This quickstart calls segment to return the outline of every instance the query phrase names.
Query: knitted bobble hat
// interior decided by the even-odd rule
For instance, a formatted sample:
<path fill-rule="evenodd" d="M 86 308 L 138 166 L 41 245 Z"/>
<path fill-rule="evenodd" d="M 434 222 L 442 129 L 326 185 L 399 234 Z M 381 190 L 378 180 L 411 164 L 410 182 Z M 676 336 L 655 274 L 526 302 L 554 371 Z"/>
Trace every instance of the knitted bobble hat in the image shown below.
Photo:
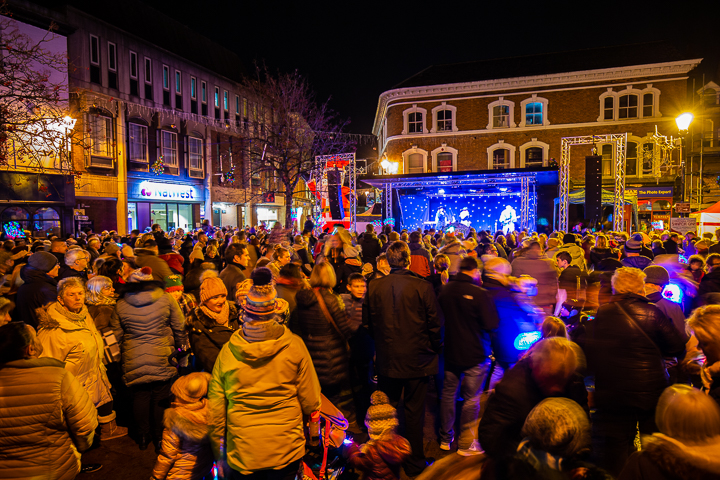
<path fill-rule="evenodd" d="M 168 276 L 165 280 L 165 291 L 168 292 L 176 291 L 180 290 L 184 290 L 183 282 L 182 284 L 183 279 L 182 275 L 176 274 Z"/>
<path fill-rule="evenodd" d="M 152 273 L 152 269 L 146 266 L 140 269 L 135 270 L 131 273 L 127 279 L 128 283 L 134 283 L 146 281 L 152 281 L 153 279 Z"/>
<path fill-rule="evenodd" d="M 200 287 L 200 293 L 201 303 L 204 304 L 208 300 L 218 295 L 227 295 L 227 289 L 224 283 L 220 278 L 215 276 L 211 276 L 204 280 Z"/>
<path fill-rule="evenodd" d="M 388 396 L 383 391 L 375 391 L 371 396 L 371 406 L 368 408 L 365 421 L 370 439 L 376 441 L 381 438 L 384 434 L 393 430 L 398 426 L 398 422 L 395 408 L 389 402 Z"/>

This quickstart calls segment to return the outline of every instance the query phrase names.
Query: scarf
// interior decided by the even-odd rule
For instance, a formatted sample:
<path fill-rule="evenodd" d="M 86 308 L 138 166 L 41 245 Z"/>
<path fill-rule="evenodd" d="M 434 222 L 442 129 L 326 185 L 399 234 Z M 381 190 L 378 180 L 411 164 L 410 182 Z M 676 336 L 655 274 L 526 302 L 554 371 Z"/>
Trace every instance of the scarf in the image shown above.
<path fill-rule="evenodd" d="M 53 305 L 55 305 L 55 310 L 60 314 L 73 323 L 80 326 L 86 326 L 86 318 L 88 314 L 87 308 L 84 304 L 80 312 L 76 313 L 70 312 L 66 307 L 57 302 Z"/>
<path fill-rule="evenodd" d="M 204 305 L 201 305 L 201 309 L 206 315 L 214 320 L 218 324 L 224 326 L 228 326 L 229 318 L 229 304 L 226 300 L 220 312 L 215 312 L 211 310 Z"/>
<path fill-rule="evenodd" d="M 277 323 L 275 319 L 275 315 L 270 315 L 271 320 L 247 321 L 242 325 L 242 334 L 245 340 L 251 343 L 280 338 L 284 332 L 284 327 Z"/>

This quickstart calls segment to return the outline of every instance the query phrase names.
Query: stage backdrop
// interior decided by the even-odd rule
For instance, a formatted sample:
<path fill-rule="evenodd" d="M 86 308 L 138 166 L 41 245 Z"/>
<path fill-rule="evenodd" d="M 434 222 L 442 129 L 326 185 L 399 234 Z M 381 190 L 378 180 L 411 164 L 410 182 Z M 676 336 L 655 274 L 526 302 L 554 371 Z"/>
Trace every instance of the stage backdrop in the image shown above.
<path fill-rule="evenodd" d="M 447 217 L 447 223 L 469 221 L 469 225 L 477 230 L 489 230 L 493 232 L 503 229 L 500 217 L 504 209 L 509 205 L 514 209 L 517 216 L 514 229 L 520 229 L 521 197 L 515 193 L 510 195 L 496 196 L 431 197 L 424 195 L 399 195 L 403 218 L 402 223 L 403 227 L 413 231 L 418 227 L 425 229 L 435 227 L 436 213 L 440 207 L 444 207 Z M 463 212 L 463 208 L 467 208 L 467 217 Z"/>

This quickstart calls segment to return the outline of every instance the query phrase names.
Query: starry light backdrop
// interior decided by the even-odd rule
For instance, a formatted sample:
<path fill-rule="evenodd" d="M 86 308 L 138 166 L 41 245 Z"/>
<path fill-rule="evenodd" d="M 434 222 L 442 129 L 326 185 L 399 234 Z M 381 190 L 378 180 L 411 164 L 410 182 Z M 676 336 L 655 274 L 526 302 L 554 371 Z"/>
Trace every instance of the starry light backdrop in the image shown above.
<path fill-rule="evenodd" d="M 460 213 L 463 207 L 467 207 L 470 214 L 471 226 L 478 230 L 489 230 L 493 232 L 502 228 L 499 219 L 502 212 L 508 204 L 514 208 L 518 217 L 516 224 L 516 229 L 520 228 L 521 198 L 518 191 L 500 195 L 496 194 L 472 194 L 468 195 L 454 189 L 447 189 L 446 195 L 441 195 L 433 191 L 430 195 L 412 191 L 405 194 L 400 193 L 399 198 L 403 217 L 401 220 L 403 228 L 411 230 L 420 227 L 424 230 L 435 226 L 424 222 L 434 222 L 436 212 L 440 206 L 444 206 L 450 217 L 454 216 L 456 222 L 460 223 Z"/>

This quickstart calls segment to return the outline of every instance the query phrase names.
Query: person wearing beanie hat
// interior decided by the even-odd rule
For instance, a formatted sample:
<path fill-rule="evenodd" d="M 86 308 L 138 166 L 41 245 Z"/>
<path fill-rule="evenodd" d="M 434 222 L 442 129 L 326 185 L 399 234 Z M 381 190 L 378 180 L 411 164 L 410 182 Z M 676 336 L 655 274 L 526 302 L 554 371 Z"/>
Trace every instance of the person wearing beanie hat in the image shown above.
<path fill-rule="evenodd" d="M 214 459 L 209 440 L 209 411 L 206 397 L 211 374 L 203 372 L 193 372 L 176 380 L 170 389 L 176 399 L 164 413 L 164 428 L 160 452 L 151 476 L 153 480 L 171 479 L 176 480 L 200 480 L 210 477 Z"/>
<path fill-rule="evenodd" d="M 643 238 L 641 234 L 637 233 L 625 242 L 624 251 L 626 257 L 622 261 L 623 266 L 635 268 L 642 270 L 652 263 L 652 259 L 643 254 L 643 248 L 650 250 L 643 246 Z"/>
<path fill-rule="evenodd" d="M 667 298 L 663 295 L 663 291 L 666 286 L 670 284 L 670 278 L 669 273 L 663 266 L 657 265 L 650 265 L 643 270 L 646 276 L 645 281 L 645 296 L 672 321 L 675 327 L 686 342 L 689 338 L 686 333 L 686 326 L 685 317 L 681 305 Z M 668 367 L 668 372 L 672 375 L 677 373 L 677 365 L 672 369 Z"/>
<path fill-rule="evenodd" d="M 348 463 L 361 473 L 362 478 L 376 480 L 394 480 L 400 478 L 400 471 L 402 463 L 410 456 L 411 450 L 409 442 L 395 432 L 398 424 L 395 408 L 391 405 L 386 394 L 381 391 L 376 391 L 371 396 L 371 405 L 368 410 L 365 421 L 370 439 L 367 443 L 360 446 L 352 443 L 347 450 Z"/>
<path fill-rule="evenodd" d="M 196 363 L 206 372 L 212 372 L 217 357 L 221 349 L 229 340 L 233 333 L 240 328 L 237 307 L 227 300 L 227 289 L 220 278 L 212 276 L 205 279 L 199 289 L 200 305 L 193 309 L 187 319 L 185 327 L 188 333 L 189 341 L 196 359 Z"/>
<path fill-rule="evenodd" d="M 105 242 L 102 255 L 100 255 L 100 258 L 120 258 L 119 253 L 121 250 L 121 246 L 114 242 Z"/>
<path fill-rule="evenodd" d="M 165 292 L 169 293 L 178 303 L 182 309 L 186 319 L 197 306 L 197 303 L 194 296 L 191 294 L 184 292 L 183 277 L 179 274 L 174 274 L 169 276 L 165 280 Z"/>
<path fill-rule="evenodd" d="M 273 274 L 269 268 L 263 267 L 255 269 L 252 273 L 250 278 L 238 286 L 237 293 L 237 298 L 238 304 L 242 309 L 241 316 L 244 322 L 273 320 L 280 324 L 285 324 L 289 318 L 289 305 L 287 301 L 277 296 L 277 292 L 274 285 Z"/>
<path fill-rule="evenodd" d="M 59 264 L 57 258 L 50 253 L 41 251 L 33 254 L 28 258 L 28 262 L 20 269 L 20 276 L 24 283 L 18 288 L 16 300 L 18 306 L 13 312 L 13 317 L 17 320 L 21 320 L 37 329 L 38 325 L 37 309 L 57 301 L 57 278 L 59 270 Z"/>

